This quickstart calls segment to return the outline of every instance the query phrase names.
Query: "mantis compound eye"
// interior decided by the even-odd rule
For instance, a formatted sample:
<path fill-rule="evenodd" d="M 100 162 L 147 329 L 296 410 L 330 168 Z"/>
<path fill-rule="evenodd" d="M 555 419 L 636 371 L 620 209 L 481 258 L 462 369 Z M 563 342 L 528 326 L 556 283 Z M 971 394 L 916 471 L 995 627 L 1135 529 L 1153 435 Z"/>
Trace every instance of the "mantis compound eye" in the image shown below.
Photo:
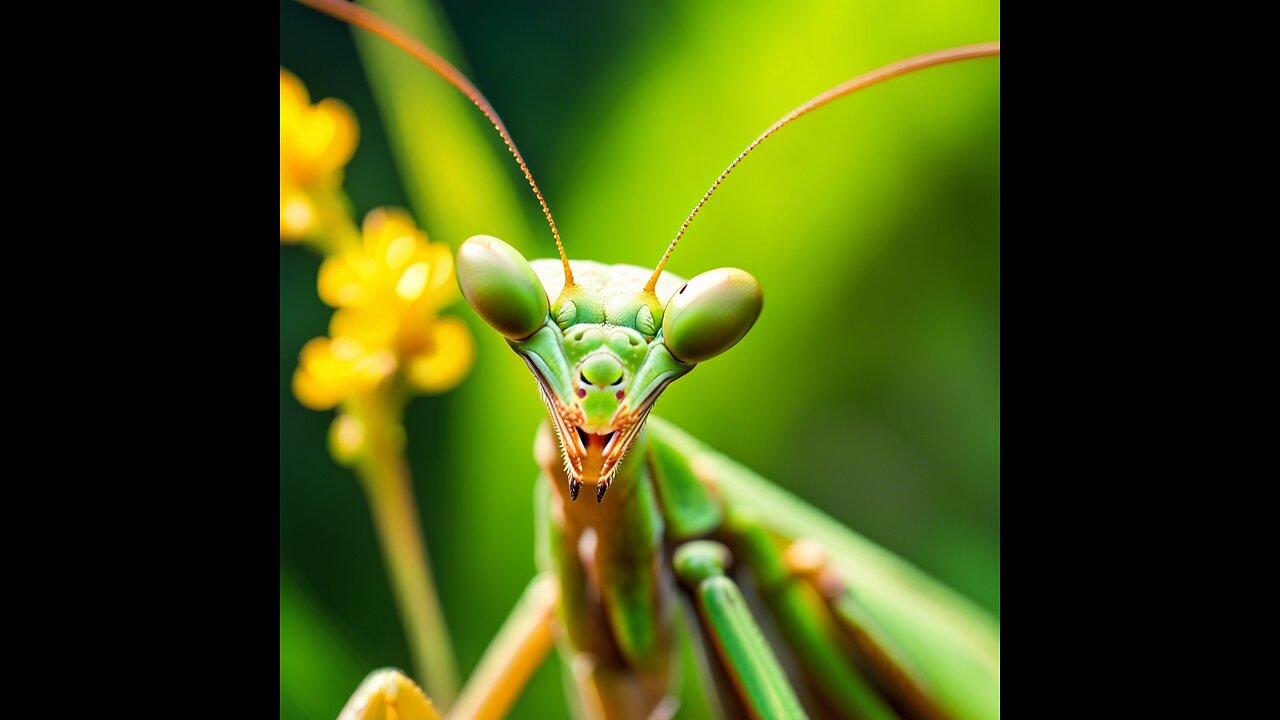
<path fill-rule="evenodd" d="M 529 263 L 518 251 L 500 239 L 484 235 L 476 235 L 464 241 L 457 251 L 456 269 L 460 287 L 468 303 L 485 322 L 509 340 L 516 341 L 526 339 L 539 329 L 548 317 L 549 305 L 545 290 Z"/>
<path fill-rule="evenodd" d="M 762 308 L 762 293 L 758 282 L 747 272 L 734 268 L 721 268 L 703 273 L 691 279 L 672 296 L 665 309 L 662 322 L 664 344 L 673 356 L 682 362 L 695 363 L 709 359 L 727 350 L 741 340 L 756 321 Z"/>

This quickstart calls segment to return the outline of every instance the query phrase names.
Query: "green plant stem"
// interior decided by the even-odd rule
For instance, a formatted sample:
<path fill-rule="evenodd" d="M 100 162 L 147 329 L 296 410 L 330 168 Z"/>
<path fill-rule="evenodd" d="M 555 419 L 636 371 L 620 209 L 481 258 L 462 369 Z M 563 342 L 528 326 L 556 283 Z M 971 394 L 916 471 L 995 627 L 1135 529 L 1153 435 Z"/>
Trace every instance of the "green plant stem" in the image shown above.
<path fill-rule="evenodd" d="M 458 692 L 458 675 L 450 639 L 430 569 L 426 545 L 422 537 L 410 474 L 403 453 L 403 429 L 399 421 L 399 404 L 391 401 L 392 392 L 382 389 L 347 402 L 347 409 L 364 424 L 366 444 L 356 467 L 367 495 L 400 615 L 404 624 L 417 675 L 433 701 L 442 708 L 451 704 Z"/>

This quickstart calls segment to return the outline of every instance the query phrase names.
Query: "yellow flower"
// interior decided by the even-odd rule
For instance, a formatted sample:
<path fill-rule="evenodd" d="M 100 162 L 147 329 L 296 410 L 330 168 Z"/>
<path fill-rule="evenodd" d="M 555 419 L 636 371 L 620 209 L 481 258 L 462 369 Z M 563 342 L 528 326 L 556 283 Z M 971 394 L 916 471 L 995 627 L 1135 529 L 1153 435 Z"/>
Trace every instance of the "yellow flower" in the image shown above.
<path fill-rule="evenodd" d="M 330 97 L 312 106 L 307 90 L 295 76 L 281 68 L 280 73 L 281 126 L 280 135 L 280 207 L 281 241 L 291 242 L 313 237 L 320 231 L 324 213 L 339 205 L 338 192 L 342 177 L 342 169 L 352 156 L 357 141 L 358 131 L 353 113 L 346 104 Z"/>
<path fill-rule="evenodd" d="M 321 338 L 313 339 L 305 345 L 300 354 L 300 365 L 293 378 L 293 391 L 302 404 L 316 410 L 330 409 L 346 398 L 358 392 L 370 391 L 396 371 L 398 364 L 396 356 L 389 348 L 370 348 L 351 337 Z"/>
<path fill-rule="evenodd" d="M 475 346 L 469 330 L 459 318 L 437 315 L 442 308 L 458 299 L 458 291 L 453 279 L 453 260 L 447 244 L 429 242 L 405 211 L 381 208 L 368 214 L 363 225 L 363 242 L 355 248 L 327 257 L 320 269 L 318 284 L 320 298 L 337 309 L 330 323 L 330 338 L 313 339 L 303 350 L 293 384 L 295 394 L 304 405 L 317 409 L 329 409 L 354 393 L 367 391 L 399 372 L 412 388 L 428 393 L 442 392 L 460 383 L 474 360 Z"/>

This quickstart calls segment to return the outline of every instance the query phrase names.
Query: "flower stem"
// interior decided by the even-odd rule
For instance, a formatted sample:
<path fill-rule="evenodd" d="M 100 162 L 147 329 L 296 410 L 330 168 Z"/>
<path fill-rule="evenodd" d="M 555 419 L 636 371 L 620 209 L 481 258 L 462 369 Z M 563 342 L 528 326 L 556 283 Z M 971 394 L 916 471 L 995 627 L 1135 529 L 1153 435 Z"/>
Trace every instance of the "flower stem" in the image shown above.
<path fill-rule="evenodd" d="M 457 695 L 458 676 L 448 631 L 430 569 L 427 548 L 422 537 L 410 474 L 403 453 L 403 429 L 399 421 L 399 405 L 393 402 L 388 389 L 383 388 L 347 401 L 348 410 L 364 424 L 366 444 L 356 466 L 367 495 L 400 615 L 404 624 L 417 675 L 431 698 L 438 706 L 447 707 Z"/>

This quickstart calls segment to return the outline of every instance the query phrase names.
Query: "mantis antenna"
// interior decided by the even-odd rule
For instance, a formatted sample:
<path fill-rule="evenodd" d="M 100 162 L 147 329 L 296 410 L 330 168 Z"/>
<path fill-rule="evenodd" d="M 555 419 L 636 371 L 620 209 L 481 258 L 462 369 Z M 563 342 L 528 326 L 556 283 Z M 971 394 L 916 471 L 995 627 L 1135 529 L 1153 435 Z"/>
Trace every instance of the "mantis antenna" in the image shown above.
<path fill-rule="evenodd" d="M 861 89 L 888 79 L 928 67 L 962 60 L 1000 55 L 1000 41 L 986 43 L 963 46 L 921 54 L 892 63 L 853 78 L 814 97 L 789 112 L 763 132 L 742 151 L 716 179 L 683 222 L 679 230 L 666 249 L 660 261 L 644 287 L 644 292 L 653 293 L 660 275 L 669 257 L 691 223 L 711 196 L 726 178 L 749 154 L 768 137 L 786 125 L 806 114 L 828 103 Z"/>
<path fill-rule="evenodd" d="M 552 233 L 562 262 L 566 287 L 574 285 L 573 275 L 556 225 L 548 206 L 526 163 L 497 112 L 480 91 L 456 68 L 429 48 L 381 16 L 367 9 L 344 0 L 296 0 L 302 4 L 372 33 L 395 45 L 428 67 L 461 92 L 480 110 L 493 125 L 521 169 L 541 208 Z"/>

